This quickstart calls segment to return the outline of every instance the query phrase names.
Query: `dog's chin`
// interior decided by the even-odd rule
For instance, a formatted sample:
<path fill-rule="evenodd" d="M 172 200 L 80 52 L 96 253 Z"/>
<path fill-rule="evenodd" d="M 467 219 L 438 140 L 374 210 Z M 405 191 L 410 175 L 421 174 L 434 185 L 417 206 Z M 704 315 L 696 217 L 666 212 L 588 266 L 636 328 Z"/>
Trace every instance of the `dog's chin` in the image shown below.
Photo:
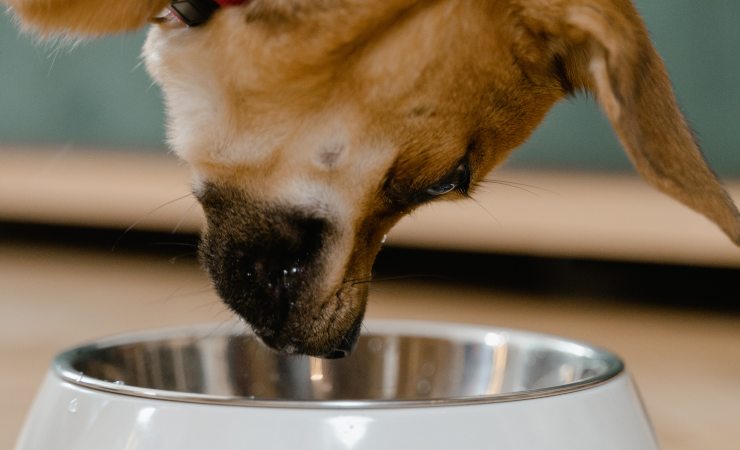
<path fill-rule="evenodd" d="M 355 348 L 360 332 L 362 320 L 362 314 L 349 319 L 353 320 L 349 327 L 337 327 L 333 324 L 317 324 L 304 326 L 308 329 L 313 330 L 307 333 L 299 332 L 286 332 L 274 333 L 270 330 L 255 329 L 255 332 L 267 346 L 281 353 L 305 355 L 329 359 L 343 358 L 350 355 Z M 304 325 L 299 321 L 293 325 L 294 329 L 303 329 Z"/>
<path fill-rule="evenodd" d="M 330 359 L 342 358 L 350 355 L 356 346 L 363 321 L 368 288 L 364 285 L 359 287 L 351 286 L 347 289 L 340 289 L 327 299 L 305 299 L 291 311 L 282 323 L 272 323 L 262 320 L 257 310 L 248 314 L 239 313 L 251 326 L 255 334 L 269 347 L 281 353 L 306 355 Z"/>

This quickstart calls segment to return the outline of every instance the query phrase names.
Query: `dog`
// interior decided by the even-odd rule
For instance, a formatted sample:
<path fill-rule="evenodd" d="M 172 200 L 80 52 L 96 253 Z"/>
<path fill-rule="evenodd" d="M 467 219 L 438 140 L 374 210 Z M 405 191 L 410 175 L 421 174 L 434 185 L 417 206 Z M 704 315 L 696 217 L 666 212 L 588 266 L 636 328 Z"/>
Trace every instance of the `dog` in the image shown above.
<path fill-rule="evenodd" d="M 207 217 L 200 250 L 201 259 L 223 301 L 250 324 L 264 343 L 279 351 L 333 358 L 348 355 L 357 339 L 367 300 L 367 280 L 385 234 L 403 216 L 426 202 L 470 197 L 479 181 L 523 142 L 555 103 L 579 90 L 593 93 L 638 172 L 652 185 L 714 221 L 734 243 L 740 245 L 740 214 L 704 159 L 676 103 L 666 71 L 633 4 L 628 0 L 237 0 L 176 2 L 166 15 L 170 0 L 6 0 L 22 25 L 44 36 L 86 37 L 134 30 L 153 22 L 142 54 L 149 72 L 163 90 L 169 118 L 168 137 L 172 149 L 193 168 L 193 190 Z"/>

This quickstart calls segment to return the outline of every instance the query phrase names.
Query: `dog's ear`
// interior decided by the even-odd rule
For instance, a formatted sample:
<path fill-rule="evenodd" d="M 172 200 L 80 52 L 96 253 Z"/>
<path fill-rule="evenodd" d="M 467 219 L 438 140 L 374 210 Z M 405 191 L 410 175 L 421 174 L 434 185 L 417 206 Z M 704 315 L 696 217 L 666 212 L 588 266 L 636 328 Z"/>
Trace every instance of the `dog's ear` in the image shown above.
<path fill-rule="evenodd" d="M 531 57 L 548 57 L 552 62 L 549 69 L 569 88 L 588 90 L 594 94 L 612 125 L 622 145 L 640 174 L 652 185 L 714 221 L 736 244 L 740 246 L 740 214 L 730 198 L 706 163 L 692 133 L 678 107 L 663 63 L 651 43 L 646 28 L 630 0 L 519 0 L 520 17 L 531 44 L 538 48 Z"/>
<path fill-rule="evenodd" d="M 144 26 L 168 6 L 169 0 L 5 0 L 24 28 L 32 30 L 44 37 L 63 35 L 78 37 L 96 36 L 135 30 Z"/>

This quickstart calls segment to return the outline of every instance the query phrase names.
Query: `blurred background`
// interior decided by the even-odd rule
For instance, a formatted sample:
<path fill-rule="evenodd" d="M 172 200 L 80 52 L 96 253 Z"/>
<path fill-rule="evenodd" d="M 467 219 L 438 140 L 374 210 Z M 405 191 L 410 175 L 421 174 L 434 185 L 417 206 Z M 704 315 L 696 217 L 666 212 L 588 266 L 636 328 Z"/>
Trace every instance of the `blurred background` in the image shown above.
<path fill-rule="evenodd" d="M 581 96 L 557 106 L 538 130 L 472 202 L 429 206 L 397 226 L 378 260 L 368 314 L 372 316 L 447 320 L 526 328 L 590 341 L 619 352 L 638 382 L 665 450 L 736 449 L 740 434 L 740 253 L 710 222 L 652 190 L 635 175 L 607 123 L 591 99 Z M 0 396 L 6 404 L 0 423 L 0 448 L 10 448 L 51 357 L 61 348 L 101 336 L 138 328 L 211 321 L 217 324 L 230 320 L 199 267 L 194 253 L 202 215 L 189 192 L 188 169 L 166 151 L 161 95 L 146 74 L 138 58 L 144 32 L 70 46 L 42 43 L 18 32 L 10 17 L 0 15 L 0 358 L 5 369 L 0 377 Z M 678 98 L 710 161 L 738 202 L 740 195 L 740 6 L 739 1 L 642 0 L 636 2 L 669 69 Z"/>

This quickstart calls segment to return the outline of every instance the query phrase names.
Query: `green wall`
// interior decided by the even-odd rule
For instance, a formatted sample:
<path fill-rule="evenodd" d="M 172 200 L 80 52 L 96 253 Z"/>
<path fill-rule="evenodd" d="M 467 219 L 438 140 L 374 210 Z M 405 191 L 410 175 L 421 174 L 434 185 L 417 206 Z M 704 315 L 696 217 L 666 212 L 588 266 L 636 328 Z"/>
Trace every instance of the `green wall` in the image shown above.
<path fill-rule="evenodd" d="M 740 177 L 740 0 L 644 0 L 636 2 L 647 24 L 659 53 L 663 56 L 672 79 L 679 102 L 703 147 L 706 156 L 717 172 Z M 570 167 L 601 170 L 629 170 L 630 166 L 608 124 L 592 100 L 583 96 L 576 99 L 559 104 L 535 134 L 512 158 L 512 165 L 521 166 Z"/>
<path fill-rule="evenodd" d="M 57 143 L 66 145 L 156 149 L 164 147 L 164 128 L 163 109 L 159 91 L 152 83 L 139 61 L 138 55 L 144 39 L 144 32 L 76 45 L 40 43 L 29 35 L 20 35 L 9 17 L 0 15 L 0 143 Z"/>
<path fill-rule="evenodd" d="M 85 43 L 74 48 L 61 45 L 38 44 L 29 35 L 19 35 L 10 18 L 0 16 L 0 143 L 58 143 L 64 145 L 163 150 L 164 121 L 160 95 L 139 64 L 138 53 L 144 37 L 143 33 Z M 703 145 L 707 157 L 720 174 L 740 176 L 740 49 L 740 0 L 643 0 L 637 2 L 660 52 L 666 61 L 680 102 Z M 602 170 L 629 170 L 629 164 L 606 122 L 591 99 L 580 97 L 557 106 L 527 144 L 513 155 L 510 165 L 518 167 L 545 167 Z"/>

